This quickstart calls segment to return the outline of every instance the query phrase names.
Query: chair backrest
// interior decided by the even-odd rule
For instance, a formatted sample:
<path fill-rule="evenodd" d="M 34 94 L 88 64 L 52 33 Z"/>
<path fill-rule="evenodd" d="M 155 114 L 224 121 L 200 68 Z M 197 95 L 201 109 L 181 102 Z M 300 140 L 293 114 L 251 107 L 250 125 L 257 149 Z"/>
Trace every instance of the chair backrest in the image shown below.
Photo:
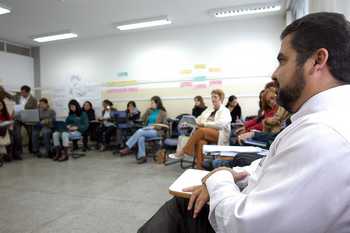
<path fill-rule="evenodd" d="M 186 135 L 190 135 L 195 131 L 196 127 L 196 118 L 194 116 L 190 115 L 183 115 L 181 119 L 178 124 L 178 130 L 179 134 Z M 187 125 L 186 129 L 185 127 L 184 129 L 183 125 Z"/>
<path fill-rule="evenodd" d="M 114 120 L 115 120 L 116 124 L 123 124 L 128 123 L 128 115 L 126 111 L 114 111 L 111 116 Z"/>
<path fill-rule="evenodd" d="M 180 121 L 183 117 L 183 116 L 187 115 L 191 115 L 189 114 L 181 114 L 177 116 L 173 119 L 169 118 L 168 121 L 171 128 L 170 129 L 170 137 L 174 137 L 174 138 L 179 136 L 179 134 L 178 125 Z"/>

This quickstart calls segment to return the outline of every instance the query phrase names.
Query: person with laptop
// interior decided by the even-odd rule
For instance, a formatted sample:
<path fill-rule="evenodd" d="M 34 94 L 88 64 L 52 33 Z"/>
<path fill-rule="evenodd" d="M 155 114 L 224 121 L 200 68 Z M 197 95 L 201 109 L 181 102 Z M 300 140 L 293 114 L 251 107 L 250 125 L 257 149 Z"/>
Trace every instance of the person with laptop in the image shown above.
<path fill-rule="evenodd" d="M 21 132 L 22 126 L 24 126 L 26 130 L 28 137 L 29 141 L 28 146 L 29 151 L 32 152 L 32 144 L 31 140 L 32 130 L 32 125 L 24 124 L 20 119 L 18 116 L 19 111 L 24 110 L 38 109 L 38 104 L 37 100 L 31 93 L 31 89 L 29 86 L 25 85 L 21 87 L 20 92 L 16 92 L 15 94 L 11 94 L 5 90 L 1 85 L 0 88 L 0 93 L 1 93 L 6 97 L 11 100 L 15 101 L 16 105 L 15 109 L 17 110 L 15 118 L 14 131 L 13 140 L 14 138 L 14 147 L 16 151 L 14 152 L 18 158 L 18 159 L 22 159 L 21 155 L 23 151 L 22 146 L 22 139 Z"/>
<path fill-rule="evenodd" d="M 221 168 L 215 170 L 204 177 L 200 186 L 183 189 L 192 193 L 190 200 L 174 198 L 165 204 L 146 224 L 139 229 L 138 233 L 196 233 L 255 233 L 259 232 L 264 233 L 346 233 L 350 232 L 350 126 L 349 122 L 350 114 L 346 107 L 350 96 L 350 23 L 343 14 L 323 12 L 307 15 L 295 21 L 284 29 L 281 35 L 281 48 L 277 57 L 279 64 L 272 77 L 279 87 L 277 100 L 279 104 L 292 114 L 292 123 L 279 134 L 271 146 L 268 154 L 249 175 L 237 173 L 231 169 Z M 245 185 L 242 191 L 237 185 L 242 178 Z"/>
<path fill-rule="evenodd" d="M 32 137 L 32 146 L 33 152 L 38 158 L 45 157 L 49 157 L 51 150 L 51 143 L 52 131 L 54 123 L 56 119 L 56 112 L 52 109 L 50 107 L 46 98 L 41 98 L 39 101 L 39 122 L 33 126 Z M 40 136 L 42 137 L 44 145 L 45 150 L 44 154 L 40 154 L 39 140 L 40 142 Z"/>

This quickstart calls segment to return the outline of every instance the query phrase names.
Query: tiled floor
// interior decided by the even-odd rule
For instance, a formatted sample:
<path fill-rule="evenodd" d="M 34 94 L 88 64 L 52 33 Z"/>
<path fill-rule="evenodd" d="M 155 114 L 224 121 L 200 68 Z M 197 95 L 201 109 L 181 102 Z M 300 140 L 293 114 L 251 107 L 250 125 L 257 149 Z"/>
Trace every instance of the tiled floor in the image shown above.
<path fill-rule="evenodd" d="M 102 153 L 96 152 L 89 152 L 86 157 L 62 163 L 54 162 L 47 159 L 40 159 L 29 157 L 20 162 L 10 163 L 0 168 L 0 233 L 131 233 L 136 231 L 160 206 L 163 202 L 171 198 L 167 191 L 169 186 L 182 172 L 178 164 L 167 167 L 150 162 L 142 165 L 137 165 L 133 156 L 122 158 L 114 156 L 109 152 Z"/>

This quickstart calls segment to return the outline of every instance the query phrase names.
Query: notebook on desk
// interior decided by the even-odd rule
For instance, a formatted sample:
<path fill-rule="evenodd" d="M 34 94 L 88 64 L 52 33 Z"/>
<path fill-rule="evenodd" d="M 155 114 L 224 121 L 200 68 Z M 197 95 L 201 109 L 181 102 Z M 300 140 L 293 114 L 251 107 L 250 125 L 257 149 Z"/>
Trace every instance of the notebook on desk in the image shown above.
<path fill-rule="evenodd" d="M 202 184 L 201 180 L 204 176 L 208 174 L 210 172 L 206 171 L 193 169 L 187 169 L 181 176 L 177 178 L 173 184 L 169 187 L 169 193 L 174 196 L 179 197 L 186 198 L 190 198 L 191 194 L 190 192 L 184 192 L 183 189 L 186 188 Z"/>

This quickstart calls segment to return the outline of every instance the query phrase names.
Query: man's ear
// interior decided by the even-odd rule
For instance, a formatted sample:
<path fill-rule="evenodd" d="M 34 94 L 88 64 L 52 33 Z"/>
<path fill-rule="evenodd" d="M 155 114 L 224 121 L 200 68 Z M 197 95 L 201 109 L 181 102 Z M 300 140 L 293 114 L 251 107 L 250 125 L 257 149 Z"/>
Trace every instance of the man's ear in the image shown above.
<path fill-rule="evenodd" d="M 327 49 L 321 48 L 316 51 L 313 57 L 314 57 L 314 63 L 315 71 L 319 71 L 323 69 L 327 66 L 328 58 L 329 58 L 329 54 Z"/>

